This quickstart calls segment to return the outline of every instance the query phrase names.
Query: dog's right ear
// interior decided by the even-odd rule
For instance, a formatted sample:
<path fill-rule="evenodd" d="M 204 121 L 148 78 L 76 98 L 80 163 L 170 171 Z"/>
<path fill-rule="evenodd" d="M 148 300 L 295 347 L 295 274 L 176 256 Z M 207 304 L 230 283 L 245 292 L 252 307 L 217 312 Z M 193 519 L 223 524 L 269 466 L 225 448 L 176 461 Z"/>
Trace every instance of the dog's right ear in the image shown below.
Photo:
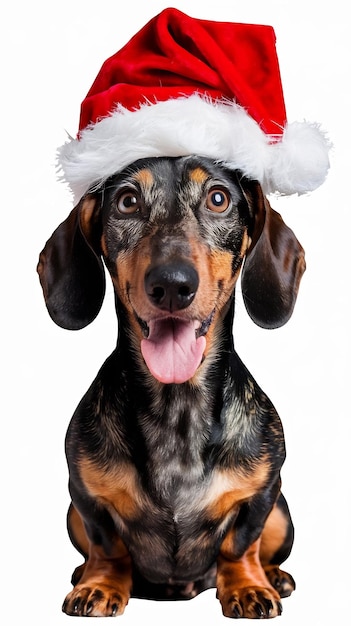
<path fill-rule="evenodd" d="M 66 329 L 75 330 L 83 328 L 93 321 L 99 312 L 104 298 L 105 290 L 105 274 L 101 256 L 100 242 L 101 232 L 98 201 L 96 195 L 90 194 L 83 198 L 66 219 L 54 232 L 46 244 L 40 255 L 37 268 L 47 308 L 51 317 L 56 324 Z"/>

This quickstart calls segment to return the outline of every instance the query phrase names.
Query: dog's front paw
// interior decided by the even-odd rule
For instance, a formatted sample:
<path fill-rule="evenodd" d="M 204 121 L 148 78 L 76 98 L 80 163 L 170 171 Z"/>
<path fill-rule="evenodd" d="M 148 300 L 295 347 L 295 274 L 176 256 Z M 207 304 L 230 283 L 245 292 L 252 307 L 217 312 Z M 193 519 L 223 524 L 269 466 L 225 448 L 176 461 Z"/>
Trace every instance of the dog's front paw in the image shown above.
<path fill-rule="evenodd" d="M 273 589 L 265 588 L 248 587 L 236 590 L 231 593 L 227 593 L 220 599 L 224 616 L 232 618 L 272 618 L 282 614 L 282 606 Z"/>
<path fill-rule="evenodd" d="M 62 609 L 66 614 L 74 616 L 97 617 L 105 617 L 121 615 L 124 611 L 129 599 L 129 597 L 122 593 L 117 589 L 111 586 L 99 583 L 93 584 L 88 585 L 78 584 L 67 596 L 63 604 Z"/>

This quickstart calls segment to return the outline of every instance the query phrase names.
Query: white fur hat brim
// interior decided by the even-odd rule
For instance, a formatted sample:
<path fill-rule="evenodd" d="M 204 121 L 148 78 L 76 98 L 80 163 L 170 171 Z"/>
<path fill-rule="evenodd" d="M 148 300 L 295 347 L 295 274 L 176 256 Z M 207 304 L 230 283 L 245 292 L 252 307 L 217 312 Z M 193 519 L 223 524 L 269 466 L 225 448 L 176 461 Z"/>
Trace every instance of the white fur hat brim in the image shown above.
<path fill-rule="evenodd" d="M 149 157 L 174 157 L 196 155 L 208 157 L 241 171 L 245 176 L 260 181 L 265 195 L 274 193 L 283 195 L 302 194 L 312 191 L 323 183 L 328 173 L 330 142 L 318 124 L 306 122 L 294 122 L 283 129 L 278 127 L 276 136 L 267 135 L 244 109 L 235 103 L 224 100 L 216 101 L 195 94 L 190 96 L 152 103 L 142 104 L 137 110 L 131 111 L 119 105 L 106 117 L 82 130 L 78 138 L 69 140 L 58 150 L 58 163 L 62 179 L 68 183 L 77 201 L 91 189 L 96 189 L 110 176 L 122 170 L 136 160 Z"/>

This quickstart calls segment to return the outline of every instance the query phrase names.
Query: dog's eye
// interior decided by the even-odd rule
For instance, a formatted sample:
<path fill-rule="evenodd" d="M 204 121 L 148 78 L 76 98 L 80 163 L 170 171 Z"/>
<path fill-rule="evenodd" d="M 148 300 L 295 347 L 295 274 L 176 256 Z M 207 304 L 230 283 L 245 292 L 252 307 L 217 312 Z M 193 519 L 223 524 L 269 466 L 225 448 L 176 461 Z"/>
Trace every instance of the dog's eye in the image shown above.
<path fill-rule="evenodd" d="M 227 210 L 230 205 L 230 197 L 228 193 L 224 190 L 220 188 L 212 188 L 209 192 L 206 199 L 206 206 L 208 210 L 218 213 L 222 213 Z"/>
<path fill-rule="evenodd" d="M 119 212 L 124 215 L 130 215 L 135 213 L 141 208 L 141 203 L 140 199 L 136 193 L 131 191 L 132 192 L 125 192 L 120 195 L 117 200 L 117 208 Z"/>

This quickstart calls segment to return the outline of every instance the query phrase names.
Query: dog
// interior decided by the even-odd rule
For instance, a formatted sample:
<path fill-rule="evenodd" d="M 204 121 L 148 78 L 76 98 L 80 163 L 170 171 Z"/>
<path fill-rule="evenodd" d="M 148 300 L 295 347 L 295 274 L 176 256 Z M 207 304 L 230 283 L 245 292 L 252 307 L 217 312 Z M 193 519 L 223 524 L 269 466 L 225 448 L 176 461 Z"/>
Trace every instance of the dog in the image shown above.
<path fill-rule="evenodd" d="M 285 456 L 284 435 L 276 410 L 241 361 L 234 348 L 232 333 L 236 283 L 241 272 L 242 294 L 247 311 L 256 324 L 272 329 L 286 323 L 292 314 L 305 264 L 304 250 L 289 227 L 271 207 L 259 183 L 210 158 L 191 156 L 140 159 L 87 193 L 48 240 L 39 258 L 38 271 L 48 311 L 55 323 L 67 329 L 81 329 L 96 318 L 105 296 L 105 274 L 110 275 L 114 288 L 118 327 L 117 343 L 75 411 L 67 432 L 66 445 L 71 503 L 68 514 L 68 531 L 71 541 L 85 559 L 72 576 L 73 588 L 64 601 L 63 611 L 69 615 L 92 616 L 122 615 L 130 597 L 157 599 L 189 599 L 214 586 L 225 617 L 272 618 L 282 612 L 281 598 L 289 596 L 296 586 L 292 577 L 279 568 L 291 553 L 294 531 L 288 507 L 282 494 L 280 472 Z"/>

